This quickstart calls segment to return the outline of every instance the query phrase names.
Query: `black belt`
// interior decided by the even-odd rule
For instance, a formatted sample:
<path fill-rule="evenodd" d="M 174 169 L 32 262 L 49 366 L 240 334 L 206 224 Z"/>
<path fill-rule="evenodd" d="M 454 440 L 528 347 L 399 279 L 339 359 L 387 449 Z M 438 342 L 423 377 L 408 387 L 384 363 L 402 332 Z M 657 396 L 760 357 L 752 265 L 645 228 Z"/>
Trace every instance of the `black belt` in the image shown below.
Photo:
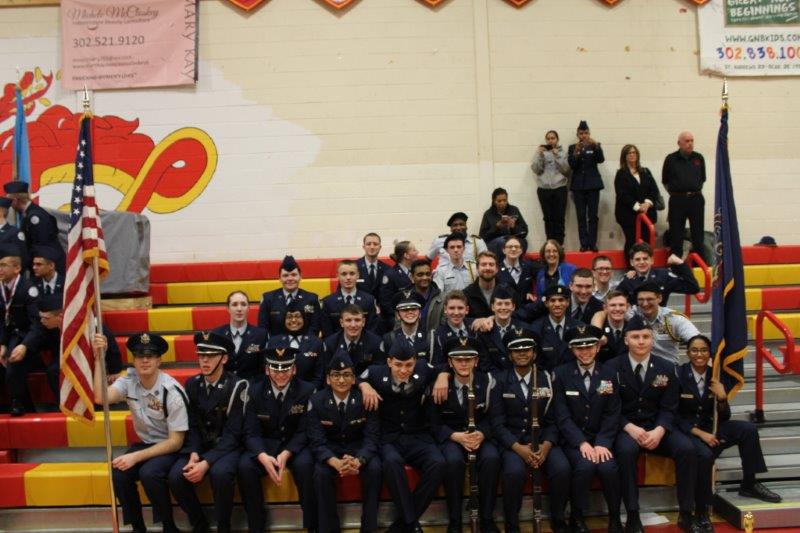
<path fill-rule="evenodd" d="M 669 195 L 672 196 L 692 197 L 701 195 L 703 193 L 700 191 L 690 191 L 686 192 L 670 192 Z"/>

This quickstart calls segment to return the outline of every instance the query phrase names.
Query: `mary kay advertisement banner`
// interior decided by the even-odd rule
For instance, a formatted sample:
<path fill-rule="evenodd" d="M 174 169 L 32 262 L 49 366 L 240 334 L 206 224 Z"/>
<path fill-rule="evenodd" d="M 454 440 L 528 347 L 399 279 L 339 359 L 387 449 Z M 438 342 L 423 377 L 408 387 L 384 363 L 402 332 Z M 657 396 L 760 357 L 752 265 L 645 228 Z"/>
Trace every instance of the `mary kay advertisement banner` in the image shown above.
<path fill-rule="evenodd" d="M 62 83 L 66 89 L 77 90 L 85 86 L 90 89 L 110 89 L 194 84 L 197 80 L 197 56 L 198 0 L 61 0 L 61 30 Z"/>
<path fill-rule="evenodd" d="M 698 7 L 698 15 L 700 50 L 700 66 L 703 71 L 726 76 L 800 76 L 800 0 L 712 0 L 703 6 Z"/>

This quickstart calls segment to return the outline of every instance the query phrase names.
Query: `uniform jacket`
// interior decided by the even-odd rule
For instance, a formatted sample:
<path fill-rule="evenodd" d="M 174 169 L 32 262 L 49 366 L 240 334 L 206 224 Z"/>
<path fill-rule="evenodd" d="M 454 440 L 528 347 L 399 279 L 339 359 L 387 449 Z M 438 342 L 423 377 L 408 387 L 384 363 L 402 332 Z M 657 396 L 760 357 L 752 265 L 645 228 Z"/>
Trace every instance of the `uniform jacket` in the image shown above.
<path fill-rule="evenodd" d="M 587 325 L 591 325 L 591 320 L 595 313 L 604 309 L 602 302 L 596 298 L 592 296 L 584 306 L 581 314 L 577 317 L 574 316 L 575 308 L 572 306 L 573 302 L 570 302 L 570 307 L 568 311 L 569 315 L 579 321 Z"/>
<path fill-rule="evenodd" d="M 384 327 L 388 330 L 392 329 L 392 324 L 394 324 L 394 309 L 392 305 L 392 299 L 397 292 L 403 289 L 410 287 L 412 283 L 410 276 L 404 272 L 398 263 L 391 268 L 387 268 L 380 282 L 379 294 L 378 301 Z"/>
<path fill-rule="evenodd" d="M 354 365 L 354 370 L 357 375 L 364 371 L 369 366 L 377 363 L 384 364 L 386 356 L 381 349 L 381 338 L 374 333 L 364 330 L 358 339 L 348 352 L 351 359 Z M 327 369 L 328 363 L 339 348 L 347 350 L 347 345 L 344 332 L 340 331 L 324 339 L 324 357 L 322 363 L 323 369 Z"/>
<path fill-rule="evenodd" d="M 270 335 L 285 333 L 284 319 L 286 311 L 286 299 L 283 293 L 283 289 L 277 289 L 272 291 L 264 293 L 259 307 L 258 320 L 258 326 L 267 330 Z M 310 335 L 317 335 L 321 328 L 321 311 L 318 296 L 299 287 L 296 294 L 296 298 L 303 303 L 304 311 L 308 323 L 307 330 Z"/>
<path fill-rule="evenodd" d="M 423 359 L 430 362 L 430 353 L 431 345 L 429 332 L 422 329 L 422 325 L 420 324 L 414 336 L 414 348 L 418 359 Z M 390 354 L 390 350 L 395 341 L 403 342 L 407 342 L 405 335 L 400 327 L 383 335 L 381 342 L 381 352 L 387 356 Z"/>
<path fill-rule="evenodd" d="M 242 447 L 245 411 L 248 391 L 248 382 L 225 370 L 218 381 L 212 386 L 207 386 L 202 374 L 192 377 L 187 383 L 185 389 L 189 402 L 189 428 L 183 450 L 186 453 L 197 453 L 211 465 L 223 456 Z"/>
<path fill-rule="evenodd" d="M 268 453 L 267 440 L 277 441 L 279 450 L 288 450 L 296 455 L 307 445 L 306 424 L 308 403 L 314 388 L 312 384 L 293 378 L 287 387 L 282 403 L 278 402 L 273 393 L 270 379 L 265 376 L 252 384 L 249 388 L 248 402 L 245 419 L 245 446 L 255 459 L 261 452 Z"/>
<path fill-rule="evenodd" d="M 508 356 L 508 350 L 506 346 L 505 338 L 512 333 L 512 329 L 532 331 L 529 325 L 517 320 L 512 317 L 504 335 L 501 335 L 500 327 L 495 323 L 490 331 L 478 333 L 478 350 L 480 354 L 479 367 L 482 371 L 494 374 L 500 371 L 511 367 L 512 364 Z"/>
<path fill-rule="evenodd" d="M 510 368 L 496 375 L 499 411 L 492 417 L 494 438 L 498 445 L 505 449 L 510 449 L 514 443 L 530 444 L 531 440 L 532 415 L 531 411 L 532 399 L 523 395 L 519 379 L 514 368 Z M 547 373 L 538 369 L 537 386 L 539 390 L 537 402 L 540 431 L 540 443 L 546 441 L 551 442 L 555 446 L 558 442 L 558 431 L 555 421 L 552 400 L 552 388 L 551 379 Z M 529 388 L 533 389 L 533 377 L 531 374 Z"/>
<path fill-rule="evenodd" d="M 344 418 L 339 414 L 338 403 L 331 388 L 327 387 L 315 393 L 311 398 L 311 408 L 308 414 L 308 436 L 311 448 L 317 461 L 324 462 L 333 457 L 339 458 L 345 453 L 368 461 L 377 454 L 380 426 L 377 412 L 365 410 L 362 393 L 355 385 L 351 390 L 348 398 Z"/>
<path fill-rule="evenodd" d="M 449 368 L 447 356 L 445 352 L 445 347 L 447 342 L 456 335 L 452 328 L 446 322 L 441 324 L 431 333 L 432 337 L 430 340 L 432 347 L 432 356 L 429 362 L 439 372 L 447 370 Z M 467 338 L 477 339 L 477 334 L 470 328 L 472 320 L 465 317 L 464 324 Z"/>
<path fill-rule="evenodd" d="M 597 446 L 601 446 L 611 449 L 619 429 L 619 421 L 621 405 L 616 383 L 615 370 L 595 361 L 588 393 L 585 388 L 584 379 L 576 362 L 558 366 L 554 372 L 554 397 L 555 417 L 563 441 L 570 447 L 577 448 L 584 442 Z"/>
<path fill-rule="evenodd" d="M 625 292 L 629 295 L 629 300 L 632 305 L 636 304 L 636 296 L 634 290 L 646 281 L 658 284 L 662 292 L 662 305 L 666 306 L 672 292 L 684 294 L 697 294 L 700 289 L 692 271 L 685 263 L 678 265 L 673 265 L 669 269 L 659 268 L 653 268 L 644 276 L 636 276 L 632 278 L 624 277 L 617 287 L 618 290 Z"/>
<path fill-rule="evenodd" d="M 341 310 L 347 305 L 343 293 L 338 289 L 334 292 L 322 299 L 322 336 L 328 336 L 341 330 L 340 319 Z M 370 331 L 374 331 L 378 328 L 378 323 L 375 300 L 372 295 L 362 290 L 357 290 L 353 303 L 361 308 L 365 314 L 366 324 L 366 329 Z"/>
<path fill-rule="evenodd" d="M 668 432 L 674 430 L 675 417 L 678 404 L 679 388 L 674 365 L 669 362 L 651 354 L 641 390 L 638 385 L 631 366 L 628 354 L 617 357 L 607 363 L 615 371 L 621 402 L 620 429 L 630 422 L 649 431 L 658 426 L 662 426 Z"/>
<path fill-rule="evenodd" d="M 564 317 L 564 331 L 561 338 L 557 334 L 550 321 L 549 313 L 548 315 L 536 320 L 531 326 L 538 344 L 537 350 L 539 355 L 536 361 L 546 370 L 551 371 L 562 364 L 574 361 L 574 357 L 567 343 L 563 339 L 567 331 L 572 329 L 582 324 L 569 316 Z"/>
<path fill-rule="evenodd" d="M 24 344 L 27 348 L 29 353 L 38 351 L 43 338 L 40 330 L 43 328 L 40 321 L 36 302 L 39 295 L 38 289 L 31 285 L 20 273 L 18 281 L 10 302 L 6 302 L 5 290 L 0 286 L 0 302 L 3 306 L 0 310 L 0 345 L 7 346 L 14 336 L 17 340 L 16 344 Z M 8 311 L 6 316 L 6 305 L 8 305 Z"/>
<path fill-rule="evenodd" d="M 386 270 L 391 267 L 382 261 L 378 260 L 376 266 L 376 271 L 374 280 L 369 277 L 369 269 L 365 259 L 362 257 L 357 260 L 357 266 L 359 273 L 359 278 L 357 282 L 357 289 L 369 293 L 377 300 L 382 279 L 385 274 Z"/>
<path fill-rule="evenodd" d="M 468 400 L 465 396 L 463 406 L 458 400 L 457 389 L 461 386 L 455 379 L 451 371 L 447 399 L 441 404 L 428 403 L 428 413 L 434 436 L 440 444 L 449 441 L 452 433 L 467 431 L 468 413 Z M 473 381 L 472 385 L 475 398 L 475 421 L 477 430 L 482 432 L 485 440 L 492 438 L 492 418 L 497 413 L 499 399 L 496 395 L 494 379 L 488 374 L 477 369 L 473 374 Z"/>
<path fill-rule="evenodd" d="M 678 368 L 678 378 L 680 390 L 677 424 L 683 433 L 690 434 L 693 426 L 710 433 L 713 428 L 713 416 L 715 405 L 714 395 L 710 393 L 708 384 L 712 376 L 711 367 L 706 368 L 704 392 L 700 396 L 690 363 L 686 362 Z M 731 413 L 728 401 L 716 402 L 719 410 L 719 423 L 730 419 Z"/>
<path fill-rule="evenodd" d="M 513 291 L 515 295 L 515 304 L 518 308 L 526 302 L 526 294 L 535 292 L 535 283 L 537 271 L 541 268 L 541 263 L 522 259 L 521 257 L 518 265 L 520 269 L 519 282 L 516 282 L 508 267 L 503 262 L 496 278 L 498 285 L 504 285 Z"/>
<path fill-rule="evenodd" d="M 251 379 L 263 375 L 263 362 L 257 352 L 264 348 L 267 342 L 267 330 L 253 325 L 247 324 L 244 332 L 242 336 L 242 340 L 239 348 L 234 355 L 230 357 L 225 366 L 226 371 L 235 372 L 238 376 L 247 379 Z M 214 329 L 213 332 L 227 337 L 232 339 L 231 329 L 229 324 L 225 324 Z"/>
<path fill-rule="evenodd" d="M 55 283 L 55 288 L 53 293 L 63 293 L 64 289 L 64 275 L 56 271 L 54 274 L 56 276 Z M 42 278 L 35 277 L 31 277 L 30 280 L 32 284 L 36 287 L 40 295 L 44 295 L 44 288 L 45 284 Z"/>
<path fill-rule="evenodd" d="M 577 156 L 574 154 L 575 144 L 570 145 L 568 149 L 568 162 L 572 172 L 570 183 L 570 190 L 576 191 L 589 190 L 600 190 L 604 188 L 603 182 L 597 165 L 605 161 L 602 146 L 598 143 L 593 145 L 584 146 Z"/>
<path fill-rule="evenodd" d="M 298 336 L 299 343 L 295 360 L 296 372 L 298 379 L 311 383 L 315 386 L 315 389 L 321 389 L 324 385 L 324 377 L 326 361 L 325 358 L 325 351 L 323 343 L 318 337 L 305 334 Z M 285 338 L 290 342 L 292 337 L 288 335 L 281 335 L 280 337 Z"/>
<path fill-rule="evenodd" d="M 615 340 L 614 327 L 613 329 L 607 320 L 606 320 L 603 327 L 603 332 L 607 340 L 606 344 L 599 350 L 598 359 L 602 364 L 620 355 L 627 353 L 627 346 L 624 341 L 624 334 L 620 334 L 619 340 Z"/>

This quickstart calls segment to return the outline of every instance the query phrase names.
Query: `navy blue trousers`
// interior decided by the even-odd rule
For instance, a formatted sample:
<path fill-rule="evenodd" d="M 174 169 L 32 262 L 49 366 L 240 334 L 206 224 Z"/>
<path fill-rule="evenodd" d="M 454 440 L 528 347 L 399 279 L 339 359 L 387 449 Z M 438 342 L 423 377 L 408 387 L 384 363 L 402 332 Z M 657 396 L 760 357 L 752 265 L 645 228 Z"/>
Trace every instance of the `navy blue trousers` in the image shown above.
<path fill-rule="evenodd" d="M 440 448 L 445 461 L 445 474 L 443 483 L 448 508 L 449 520 L 450 525 L 462 524 L 463 496 L 467 454 L 461 445 L 451 440 L 442 444 Z M 500 457 L 498 449 L 492 442 L 484 441 L 477 452 L 477 458 L 479 506 L 479 517 L 482 523 L 492 521 L 496 497 L 496 491 L 500 466 Z"/>
<path fill-rule="evenodd" d="M 572 514 L 585 515 L 590 506 L 590 498 L 591 480 L 596 474 L 600 479 L 604 497 L 610 514 L 619 514 L 621 501 L 619 471 L 615 458 L 598 464 L 593 463 L 582 456 L 579 449 L 570 447 L 564 447 L 563 451 L 570 463 L 572 468 L 571 493 L 570 497 Z"/>
<path fill-rule="evenodd" d="M 317 462 L 314 473 L 314 483 L 318 508 L 318 528 L 320 533 L 338 533 L 340 529 L 340 519 L 337 508 L 336 480 L 339 476 L 335 470 L 325 463 Z M 361 531 L 374 531 L 378 530 L 377 521 L 378 503 L 382 485 L 381 464 L 380 459 L 376 456 L 367 461 L 359 473 L 361 484 L 362 504 Z M 358 448 L 353 447 L 350 451 L 340 453 L 355 456 Z"/>
<path fill-rule="evenodd" d="M 504 514 L 506 529 L 519 529 L 519 514 L 522 504 L 524 484 L 530 475 L 530 470 L 519 455 L 508 448 L 502 452 L 502 473 L 501 482 L 502 486 Z M 550 450 L 542 468 L 549 483 L 550 510 L 551 520 L 564 520 L 565 507 L 569 497 L 570 481 L 570 465 L 562 450 L 554 446 Z"/>

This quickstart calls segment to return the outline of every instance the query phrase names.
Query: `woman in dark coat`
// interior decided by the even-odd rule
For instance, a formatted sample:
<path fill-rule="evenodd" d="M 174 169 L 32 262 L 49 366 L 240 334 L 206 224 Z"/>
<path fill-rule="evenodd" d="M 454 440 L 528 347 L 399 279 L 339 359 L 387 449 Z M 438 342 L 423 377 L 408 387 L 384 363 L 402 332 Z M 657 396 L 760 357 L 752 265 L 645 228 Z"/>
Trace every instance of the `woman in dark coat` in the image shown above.
<path fill-rule="evenodd" d="M 658 187 L 649 169 L 640 165 L 640 153 L 636 145 L 628 144 L 622 148 L 620 159 L 620 168 L 617 172 L 614 183 L 616 196 L 615 216 L 616 220 L 622 228 L 625 236 L 624 252 L 627 259 L 630 248 L 635 244 L 635 229 L 636 219 L 639 213 L 645 213 L 655 225 L 657 214 L 655 204 L 659 194 Z M 642 233 L 642 237 L 646 242 L 649 237 L 649 232 L 645 226 Z"/>

